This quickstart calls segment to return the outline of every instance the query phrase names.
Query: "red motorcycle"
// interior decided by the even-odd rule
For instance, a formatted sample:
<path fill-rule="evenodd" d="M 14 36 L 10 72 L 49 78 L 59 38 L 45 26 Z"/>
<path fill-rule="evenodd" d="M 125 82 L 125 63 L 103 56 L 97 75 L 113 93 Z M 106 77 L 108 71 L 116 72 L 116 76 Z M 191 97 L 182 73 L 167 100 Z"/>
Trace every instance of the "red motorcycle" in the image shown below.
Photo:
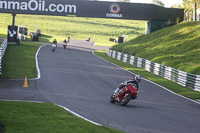
<path fill-rule="evenodd" d="M 110 102 L 113 103 L 117 102 L 121 104 L 123 106 L 124 106 L 129 103 L 130 100 L 132 99 L 136 99 L 137 97 L 138 91 L 139 93 L 138 88 L 138 87 L 135 83 L 131 83 L 129 84 L 127 85 L 129 86 L 126 86 L 121 89 L 120 89 L 118 94 L 113 93 L 110 99 Z"/>

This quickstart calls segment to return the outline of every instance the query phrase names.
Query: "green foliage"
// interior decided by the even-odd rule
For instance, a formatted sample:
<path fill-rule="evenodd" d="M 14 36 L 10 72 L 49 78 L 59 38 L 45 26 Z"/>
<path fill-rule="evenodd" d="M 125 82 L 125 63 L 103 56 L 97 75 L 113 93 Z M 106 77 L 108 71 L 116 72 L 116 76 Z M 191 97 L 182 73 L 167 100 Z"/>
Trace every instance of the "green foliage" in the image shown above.
<path fill-rule="evenodd" d="M 152 0 L 152 3 L 156 5 L 164 7 L 165 6 L 162 2 L 161 0 Z"/>
<path fill-rule="evenodd" d="M 3 59 L 2 70 L 2 77 L 8 79 L 17 79 L 21 78 L 22 79 L 26 76 L 29 78 L 35 78 L 36 76 L 36 69 L 35 58 L 35 54 L 41 45 L 35 43 L 27 42 L 23 42 L 19 45 L 11 45 L 13 44 L 8 45 L 8 47 L 6 51 Z"/>
<path fill-rule="evenodd" d="M 42 35 L 39 39 L 39 41 L 46 42 L 51 42 L 55 37 L 58 41 L 62 41 L 68 36 L 72 37 L 71 38 L 71 39 L 75 39 L 84 40 L 89 37 L 91 38 L 91 41 L 95 41 L 97 46 L 98 45 L 114 45 L 114 42 L 110 42 L 108 38 L 115 38 L 123 35 L 128 35 L 128 37 L 127 41 L 138 36 L 139 35 L 144 34 L 145 22 L 145 21 L 122 20 L 116 19 L 83 18 L 79 17 L 70 17 L 48 16 L 26 15 L 17 15 L 16 18 L 16 25 L 22 25 L 26 26 L 29 30 L 29 32 L 33 32 L 35 31 L 35 27 L 36 23 L 38 26 L 37 28 L 41 30 L 42 34 Z M 0 37 L 1 37 L 5 38 L 7 34 L 7 26 L 12 23 L 12 16 L 9 14 L 0 14 L 1 21 L 0 22 Z"/>
<path fill-rule="evenodd" d="M 117 131 L 109 128 L 97 126 L 74 116 L 63 109 L 59 107 L 49 103 L 41 103 L 19 102 L 5 102 L 1 101 L 0 104 L 0 125 L 3 125 L 3 133 L 67 133 L 118 133 L 122 133 L 121 131 Z"/>
<path fill-rule="evenodd" d="M 184 96 L 195 100 L 200 99 L 200 92 L 194 91 L 192 90 L 181 86 L 176 83 L 169 80 L 165 79 L 161 77 L 146 71 L 144 69 L 138 68 L 134 66 L 129 64 L 112 58 L 108 56 L 107 57 L 106 51 L 95 51 L 95 54 L 108 61 L 118 65 L 119 66 L 125 68 L 125 69 L 130 71 L 136 74 L 138 74 L 145 78 L 154 82 L 171 90 L 179 94 Z"/>
<path fill-rule="evenodd" d="M 132 55 L 144 58 L 160 64 L 172 67 L 186 72 L 200 75 L 200 56 L 198 56 L 200 51 L 200 22 L 183 22 L 183 23 L 160 30 L 147 35 L 142 35 L 126 43 L 113 46 L 112 49 L 118 51 Z"/>
<path fill-rule="evenodd" d="M 192 17 L 195 16 L 197 16 L 197 9 L 200 9 L 200 0 L 183 0 L 183 4 L 185 15 L 186 20 L 192 21 L 196 21 L 196 17 Z"/>

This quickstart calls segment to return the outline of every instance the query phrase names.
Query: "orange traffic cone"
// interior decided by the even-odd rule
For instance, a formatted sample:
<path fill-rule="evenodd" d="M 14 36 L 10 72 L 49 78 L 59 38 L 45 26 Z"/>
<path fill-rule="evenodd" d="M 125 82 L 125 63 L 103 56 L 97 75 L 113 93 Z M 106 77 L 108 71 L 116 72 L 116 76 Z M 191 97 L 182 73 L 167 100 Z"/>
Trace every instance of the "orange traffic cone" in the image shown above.
<path fill-rule="evenodd" d="M 29 87 L 28 84 L 27 77 L 26 75 L 24 82 L 24 86 L 22 87 Z"/>

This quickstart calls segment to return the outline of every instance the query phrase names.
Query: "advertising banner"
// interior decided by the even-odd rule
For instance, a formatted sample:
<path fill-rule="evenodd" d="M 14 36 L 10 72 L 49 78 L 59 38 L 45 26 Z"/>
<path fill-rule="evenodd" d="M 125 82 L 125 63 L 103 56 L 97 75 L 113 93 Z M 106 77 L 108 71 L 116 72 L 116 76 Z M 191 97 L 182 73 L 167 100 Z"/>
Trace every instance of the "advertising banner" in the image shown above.
<path fill-rule="evenodd" d="M 5 13 L 26 14 L 47 15 L 63 16 L 67 16 L 71 15 L 79 17 L 83 17 L 104 18 L 127 19 L 136 20 L 146 20 L 153 21 L 154 17 L 157 21 L 159 18 L 154 16 L 161 16 L 161 21 L 173 20 L 178 17 L 180 18 L 180 21 L 183 17 L 183 10 L 181 9 L 175 9 L 165 8 L 163 7 L 157 8 L 158 6 L 151 4 L 130 3 L 116 2 L 108 2 L 96 1 L 74 0 L 0 0 L 0 13 Z M 177 14 L 172 16 L 171 17 L 172 14 Z M 166 12 L 171 12 L 167 14 Z M 161 10 L 159 11 L 156 10 Z"/>

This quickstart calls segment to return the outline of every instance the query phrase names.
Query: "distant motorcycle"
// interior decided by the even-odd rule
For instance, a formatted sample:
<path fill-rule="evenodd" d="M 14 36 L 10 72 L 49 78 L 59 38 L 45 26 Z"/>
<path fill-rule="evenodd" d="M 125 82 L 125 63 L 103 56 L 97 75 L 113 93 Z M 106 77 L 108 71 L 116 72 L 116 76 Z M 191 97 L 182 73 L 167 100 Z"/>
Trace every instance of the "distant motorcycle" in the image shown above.
<path fill-rule="evenodd" d="M 132 98 L 133 100 L 137 98 L 137 96 L 138 92 L 139 92 L 136 84 L 135 83 L 131 83 L 129 84 L 127 85 L 129 86 L 126 86 L 121 89 L 120 89 L 118 94 L 114 93 L 112 95 L 110 98 L 110 102 L 113 103 L 118 102 L 116 103 L 120 103 L 123 107 L 124 106 L 129 103 L 129 102 Z"/>
<path fill-rule="evenodd" d="M 67 43 L 64 42 L 63 44 L 63 48 L 66 49 Z"/>
<path fill-rule="evenodd" d="M 52 48 L 53 53 L 54 52 L 57 46 L 57 45 L 53 43 L 51 46 Z"/>

